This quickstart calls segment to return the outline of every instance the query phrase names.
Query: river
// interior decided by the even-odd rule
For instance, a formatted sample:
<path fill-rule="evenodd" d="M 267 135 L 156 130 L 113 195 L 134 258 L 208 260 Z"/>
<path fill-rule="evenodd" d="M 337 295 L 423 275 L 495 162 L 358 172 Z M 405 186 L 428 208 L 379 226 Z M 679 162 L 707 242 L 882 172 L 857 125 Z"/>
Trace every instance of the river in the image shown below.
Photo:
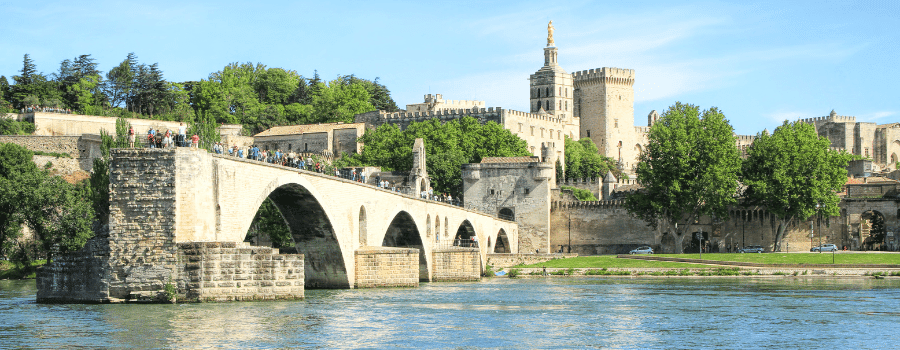
<path fill-rule="evenodd" d="M 35 304 L 35 281 L 0 281 L 0 348 L 310 348 L 654 348 L 677 349 L 723 348 L 812 348 L 871 349 L 900 347 L 894 337 L 900 326 L 900 279 L 889 279 L 780 277 L 776 278 L 688 278 L 551 277 L 515 279 L 497 278 L 475 283 L 424 283 L 416 289 L 307 290 L 305 301 L 247 302 L 159 305 L 128 304 L 122 305 Z"/>

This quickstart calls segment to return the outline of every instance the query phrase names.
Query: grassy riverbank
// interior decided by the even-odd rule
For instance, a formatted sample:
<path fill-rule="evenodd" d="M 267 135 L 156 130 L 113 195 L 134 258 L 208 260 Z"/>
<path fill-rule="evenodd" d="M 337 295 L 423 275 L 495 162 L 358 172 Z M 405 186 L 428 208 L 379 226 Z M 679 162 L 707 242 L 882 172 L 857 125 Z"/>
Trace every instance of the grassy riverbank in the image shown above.
<path fill-rule="evenodd" d="M 551 268 L 695 268 L 701 265 L 689 263 L 627 259 L 620 259 L 612 255 L 604 255 L 600 256 L 582 256 L 571 258 L 557 259 L 535 264 L 514 266 L 517 268 L 540 268 L 544 267 Z"/>
<path fill-rule="evenodd" d="M 0 280 L 11 279 L 31 279 L 35 278 L 35 272 L 38 267 L 43 265 L 47 262 L 44 260 L 40 260 L 33 262 L 30 268 L 26 268 L 25 266 L 19 266 L 7 260 L 0 260 Z"/>
<path fill-rule="evenodd" d="M 711 253 L 703 254 L 702 259 L 708 261 L 723 261 L 744 262 L 766 264 L 833 264 L 877 264 L 900 265 L 900 254 L 890 253 L 841 252 L 833 253 L 763 253 L 759 254 Z M 700 254 L 658 254 L 652 256 L 691 259 L 700 259 Z"/>
<path fill-rule="evenodd" d="M 703 254 L 702 263 L 690 263 L 617 258 L 613 255 L 593 256 L 582 256 L 571 258 L 558 259 L 536 264 L 515 266 L 514 268 L 552 268 L 599 269 L 658 268 L 713 268 L 716 263 L 721 261 L 742 262 L 765 264 L 832 264 L 832 258 L 835 264 L 865 264 L 896 265 L 900 266 L 900 254 L 886 253 L 851 253 L 842 252 L 833 254 L 827 253 L 774 253 L 752 254 L 718 253 Z M 652 256 L 690 259 L 700 259 L 700 254 L 660 254 Z"/>

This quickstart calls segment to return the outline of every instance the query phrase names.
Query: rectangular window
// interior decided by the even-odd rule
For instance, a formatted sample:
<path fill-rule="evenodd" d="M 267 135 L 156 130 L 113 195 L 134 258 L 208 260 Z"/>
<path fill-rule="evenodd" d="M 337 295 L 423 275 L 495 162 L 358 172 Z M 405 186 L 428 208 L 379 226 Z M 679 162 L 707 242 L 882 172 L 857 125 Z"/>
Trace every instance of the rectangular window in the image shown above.
<path fill-rule="evenodd" d="M 869 157 L 869 148 L 867 147 L 863 150 L 865 150 L 865 157 Z"/>
<path fill-rule="evenodd" d="M 523 124 L 521 123 L 518 124 L 519 127 L 518 132 L 522 132 L 523 126 Z"/>
<path fill-rule="evenodd" d="M 586 130 L 587 137 L 591 137 L 590 130 Z"/>
<path fill-rule="evenodd" d="M 524 194 L 527 195 L 528 195 L 530 190 L 527 188 L 522 189 L 524 190 Z"/>
<path fill-rule="evenodd" d="M 490 195 L 494 195 L 495 194 L 495 190 L 494 189 L 490 189 Z"/>
<path fill-rule="evenodd" d="M 618 119 L 614 119 L 614 127 L 617 128 L 618 128 Z"/>

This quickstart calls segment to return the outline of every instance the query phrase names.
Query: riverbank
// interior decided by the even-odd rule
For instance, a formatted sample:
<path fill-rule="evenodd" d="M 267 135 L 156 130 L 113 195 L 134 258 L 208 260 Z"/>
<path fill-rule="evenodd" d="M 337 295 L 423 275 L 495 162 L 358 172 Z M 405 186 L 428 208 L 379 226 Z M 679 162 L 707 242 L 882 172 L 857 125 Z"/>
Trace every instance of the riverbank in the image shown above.
<path fill-rule="evenodd" d="M 534 264 L 513 266 L 503 269 L 511 276 L 661 276 L 699 277 L 718 276 L 840 276 L 900 278 L 900 254 L 868 253 L 842 253 L 833 254 L 805 253 L 731 254 L 704 254 L 702 260 L 698 254 L 593 256 L 587 256 L 559 259 Z"/>
<path fill-rule="evenodd" d="M 33 261 L 30 267 L 20 266 L 7 260 L 0 260 L 0 280 L 30 279 L 34 279 L 37 268 L 44 265 L 46 261 L 44 260 Z"/>

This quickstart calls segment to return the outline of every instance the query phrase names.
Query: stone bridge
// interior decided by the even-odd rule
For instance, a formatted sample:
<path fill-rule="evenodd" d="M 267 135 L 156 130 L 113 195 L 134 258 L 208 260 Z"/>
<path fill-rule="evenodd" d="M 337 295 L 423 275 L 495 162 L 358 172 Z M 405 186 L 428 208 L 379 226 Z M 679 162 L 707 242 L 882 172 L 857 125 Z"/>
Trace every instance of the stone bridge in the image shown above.
<path fill-rule="evenodd" d="M 110 225 L 107 285 L 109 297 L 123 298 L 138 291 L 154 291 L 174 277 L 181 289 L 216 289 L 228 299 L 257 299 L 270 283 L 248 283 L 245 279 L 273 279 L 270 287 L 302 287 L 323 288 L 416 285 L 421 281 L 478 279 L 488 253 L 501 252 L 515 253 L 518 249 L 518 227 L 516 223 L 464 208 L 381 189 L 373 186 L 327 175 L 255 161 L 213 154 L 198 149 L 178 148 L 173 150 L 145 149 L 113 149 L 110 170 Z M 292 235 L 295 248 L 275 249 L 249 246 L 245 239 L 257 210 L 266 198 L 270 198 L 281 213 Z M 286 267 L 285 256 L 302 254 L 303 275 Z M 465 248 L 453 246 L 457 235 L 463 238 L 477 237 L 479 248 Z M 233 294 L 235 285 L 257 287 L 246 298 Z M 244 267 L 256 268 L 262 276 L 237 276 L 248 271 Z M 249 261 L 242 264 L 239 259 L 272 260 L 268 265 Z M 215 292 L 204 297 L 200 299 L 218 299 Z M 404 271 L 394 271 L 404 264 L 411 265 Z M 289 279 L 303 279 L 295 283 Z"/>

